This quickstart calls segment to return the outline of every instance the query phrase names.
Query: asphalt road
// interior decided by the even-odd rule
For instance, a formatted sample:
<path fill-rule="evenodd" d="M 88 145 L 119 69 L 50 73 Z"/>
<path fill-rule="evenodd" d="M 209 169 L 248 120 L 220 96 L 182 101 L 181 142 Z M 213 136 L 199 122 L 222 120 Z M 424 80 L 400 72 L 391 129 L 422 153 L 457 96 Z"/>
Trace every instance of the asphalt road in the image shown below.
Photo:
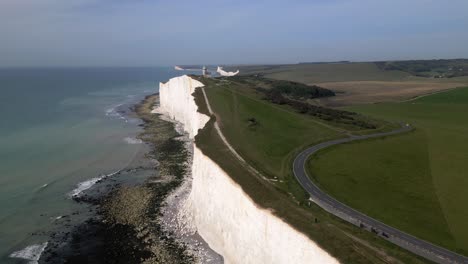
<path fill-rule="evenodd" d="M 416 254 L 438 263 L 468 263 L 468 258 L 451 251 L 415 237 L 397 229 L 389 226 L 362 213 L 357 211 L 346 205 L 338 201 L 324 192 L 314 184 L 307 174 L 305 167 L 308 157 L 322 149 L 335 145 L 353 141 L 394 135 L 410 131 L 413 127 L 406 125 L 398 129 L 388 132 L 379 133 L 361 136 L 355 136 L 324 142 L 308 148 L 299 154 L 295 159 L 293 165 L 294 175 L 301 185 L 310 195 L 312 200 L 325 210 L 345 220 L 375 233 L 382 237 Z"/>

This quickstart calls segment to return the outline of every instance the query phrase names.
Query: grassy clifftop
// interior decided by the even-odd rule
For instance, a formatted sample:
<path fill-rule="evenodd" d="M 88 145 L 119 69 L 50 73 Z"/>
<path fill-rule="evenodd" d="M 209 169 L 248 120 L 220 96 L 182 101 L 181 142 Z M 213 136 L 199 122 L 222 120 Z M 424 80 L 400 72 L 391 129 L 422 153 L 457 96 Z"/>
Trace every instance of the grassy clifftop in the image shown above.
<path fill-rule="evenodd" d="M 206 93 L 215 114 L 204 129 L 200 130 L 195 140 L 198 147 L 232 177 L 257 204 L 272 211 L 294 227 L 310 237 L 322 247 L 344 263 L 396 263 L 400 261 L 407 263 L 424 263 L 424 260 L 393 245 L 388 242 L 358 228 L 346 223 L 327 213 L 315 205 L 308 202 L 308 197 L 293 177 L 291 166 L 293 159 L 298 152 L 308 146 L 334 138 L 345 136 L 350 131 L 314 116 L 301 113 L 287 105 L 278 105 L 264 99 L 264 95 L 256 90 L 254 86 L 245 83 L 235 78 L 221 79 L 208 79 L 197 77 L 204 84 Z M 215 131 L 214 124 L 216 120 L 219 124 L 221 129 L 229 142 L 246 161 L 269 179 L 266 180 L 253 174 L 239 162 L 223 143 Z M 209 115 L 202 93 L 199 87 L 194 94 L 199 110 L 203 113 Z"/>
<path fill-rule="evenodd" d="M 466 190 L 468 186 L 467 168 L 468 126 L 466 115 L 468 108 L 468 88 L 460 88 L 450 91 L 432 95 L 408 102 L 357 106 L 349 109 L 389 120 L 402 119 L 416 127 L 416 131 L 407 135 L 342 145 L 320 152 L 311 162 L 310 169 L 324 189 L 344 202 L 403 230 L 463 254 L 468 254 L 468 209 L 466 205 L 468 198 Z M 383 206 L 389 210 L 382 210 Z"/>

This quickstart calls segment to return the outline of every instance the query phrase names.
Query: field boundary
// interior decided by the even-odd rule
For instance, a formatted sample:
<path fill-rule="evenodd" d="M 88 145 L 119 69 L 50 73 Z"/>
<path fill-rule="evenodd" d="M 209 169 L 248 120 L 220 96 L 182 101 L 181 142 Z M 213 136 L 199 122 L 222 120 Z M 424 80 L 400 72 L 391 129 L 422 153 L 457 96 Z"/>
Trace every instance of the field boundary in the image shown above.
<path fill-rule="evenodd" d="M 458 87 L 449 88 L 442 90 L 436 91 L 429 93 L 421 95 L 416 96 L 411 98 L 399 101 L 397 102 L 400 103 L 409 102 L 414 101 L 418 99 L 433 95 L 434 95 L 451 91 L 461 88 L 465 88 L 462 86 L 456 86 Z"/>
<path fill-rule="evenodd" d="M 366 139 L 395 135 L 411 131 L 413 128 L 407 124 L 398 129 L 388 132 L 378 133 L 360 136 L 353 136 L 324 142 L 306 149 L 297 155 L 293 163 L 293 169 L 294 175 L 297 180 L 310 196 L 310 200 L 328 212 L 348 222 L 368 231 L 372 232 L 385 239 L 407 250 L 434 262 L 443 264 L 448 263 L 468 263 L 468 258 L 459 254 L 426 241 L 415 237 L 400 230 L 387 225 L 356 210 L 340 202 L 327 194 L 323 191 L 311 180 L 306 171 L 306 163 L 309 157 L 320 150 L 336 145 Z"/>

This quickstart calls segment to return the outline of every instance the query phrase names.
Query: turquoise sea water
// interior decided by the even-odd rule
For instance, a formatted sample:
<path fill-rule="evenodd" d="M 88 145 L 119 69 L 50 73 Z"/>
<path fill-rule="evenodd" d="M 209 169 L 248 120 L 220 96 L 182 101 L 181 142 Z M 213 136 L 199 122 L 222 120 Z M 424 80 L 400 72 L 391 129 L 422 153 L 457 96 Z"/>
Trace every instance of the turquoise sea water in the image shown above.
<path fill-rule="evenodd" d="M 69 214 L 74 211 L 79 204 L 70 199 L 70 193 L 82 183 L 90 179 L 114 172 L 127 166 L 144 147 L 135 137 L 139 130 L 138 120 L 133 119 L 123 112 L 128 111 L 128 107 L 139 101 L 146 95 L 156 92 L 159 82 L 180 74 L 169 68 L 71 68 L 67 69 L 0 69 L 0 262 L 5 263 L 18 261 L 8 256 L 31 245 L 41 245 L 47 241 L 47 235 L 40 235 L 53 228 L 56 217 Z"/>

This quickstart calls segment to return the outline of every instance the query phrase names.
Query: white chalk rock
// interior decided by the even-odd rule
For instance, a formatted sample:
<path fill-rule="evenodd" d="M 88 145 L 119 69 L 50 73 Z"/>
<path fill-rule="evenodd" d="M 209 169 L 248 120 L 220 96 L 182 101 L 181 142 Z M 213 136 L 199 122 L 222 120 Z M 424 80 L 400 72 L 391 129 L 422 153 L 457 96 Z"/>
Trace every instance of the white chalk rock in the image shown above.
<path fill-rule="evenodd" d="M 222 76 L 228 77 L 237 75 L 239 72 L 239 70 L 238 70 L 235 72 L 227 72 L 223 70 L 223 68 L 218 66 L 217 68 L 217 72 Z"/>
<path fill-rule="evenodd" d="M 199 128 L 203 128 L 208 121 L 209 117 L 198 112 L 197 111 L 198 108 L 192 95 L 197 87 L 203 86 L 202 83 L 185 75 L 171 79 L 165 83 L 160 83 L 159 93 L 160 93 L 160 110 L 184 125 L 184 130 L 188 133 L 190 138 L 193 138 L 197 133 Z"/>
<path fill-rule="evenodd" d="M 339 262 L 320 247 L 313 241 L 267 210 L 258 207 L 236 182 L 213 161 L 202 153 L 195 144 L 192 168 L 193 179 L 191 192 L 185 208 L 189 211 L 190 217 L 198 232 L 209 245 L 214 250 L 223 256 L 225 263 L 237 263 L 241 264 L 254 263 L 318 263 L 323 264 Z M 180 76 L 160 85 L 160 108 L 176 120 L 184 124 L 184 128 L 192 139 L 210 118 L 198 112 L 192 94 L 197 87 L 203 86 L 203 84 L 187 76 Z"/>

